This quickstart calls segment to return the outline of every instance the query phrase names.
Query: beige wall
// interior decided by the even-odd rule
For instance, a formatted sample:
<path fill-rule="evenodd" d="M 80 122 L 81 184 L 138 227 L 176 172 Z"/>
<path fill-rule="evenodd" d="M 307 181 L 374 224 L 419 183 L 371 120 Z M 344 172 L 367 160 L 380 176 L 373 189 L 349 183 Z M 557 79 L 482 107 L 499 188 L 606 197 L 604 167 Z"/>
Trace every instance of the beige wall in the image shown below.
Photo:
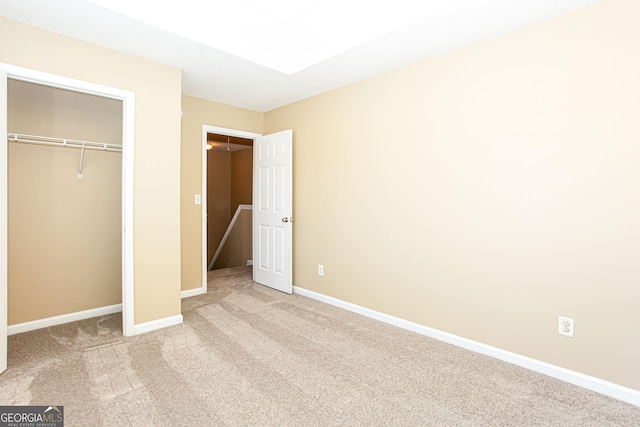
<path fill-rule="evenodd" d="M 265 133 L 294 128 L 294 285 L 325 294 L 497 347 L 640 390 L 640 325 L 638 318 L 640 272 L 637 256 L 640 251 L 638 190 L 640 147 L 640 61 L 636 60 L 640 45 L 640 1 L 610 0 L 605 3 L 278 109 L 265 114 Z M 575 318 L 575 339 L 557 334 L 557 315 Z M 316 276 L 316 264 L 324 263 L 325 277 Z"/>
<path fill-rule="evenodd" d="M 232 217 L 229 207 L 231 202 L 231 153 L 213 149 L 207 151 L 207 252 L 207 267 L 211 261 L 224 235 Z"/>
<path fill-rule="evenodd" d="M 182 122 L 181 163 L 181 242 L 182 264 L 182 290 L 200 288 L 203 282 L 202 271 L 202 206 L 194 205 L 194 194 L 200 194 L 202 190 L 202 135 L 203 125 L 207 125 L 258 133 L 262 133 L 264 115 L 257 112 L 208 101 L 193 97 L 182 95 L 182 102 L 183 115 Z"/>
<path fill-rule="evenodd" d="M 253 158 L 253 148 L 239 150 L 231 153 L 231 192 L 230 215 L 233 216 L 240 204 L 252 205 Z"/>
<path fill-rule="evenodd" d="M 139 324 L 180 314 L 180 121 L 181 74 L 180 70 L 80 41 L 0 17 L 0 62 L 6 63 L 135 92 L 135 146 L 134 209 L 135 323 Z"/>
<path fill-rule="evenodd" d="M 234 267 L 247 265 L 247 261 L 252 259 L 252 211 L 248 210 L 241 210 L 237 220 L 228 237 L 219 256 L 214 265 L 214 269 Z"/>
<path fill-rule="evenodd" d="M 13 143 L 8 143 L 8 183 L 8 220 L 8 321 L 9 325 L 121 303 L 122 292 L 121 239 L 121 178 L 122 154 L 113 152 L 85 151 L 82 179 L 77 178 L 81 150 Z M 8 86 L 8 132 L 122 144 L 122 101 L 114 100 L 9 79 Z"/>
<path fill-rule="evenodd" d="M 122 101 L 11 79 L 8 79 L 8 132 L 17 133 L 118 144 L 122 144 Z"/>
<path fill-rule="evenodd" d="M 207 265 L 209 265 L 237 209 L 240 204 L 251 204 L 251 191 L 252 187 L 253 167 L 252 149 L 249 148 L 231 152 L 213 149 L 207 151 Z M 229 258 L 227 253 L 220 261 L 216 261 L 214 268 L 225 268 L 239 265 L 235 257 Z M 227 243 L 240 247 L 251 245 L 251 234 L 249 234 L 249 242 Z M 252 258 L 249 250 L 249 258 L 245 258 L 242 264 L 246 265 L 246 260 Z M 238 238 L 246 233 L 233 235 Z M 242 251 L 243 257 L 247 251 Z"/>

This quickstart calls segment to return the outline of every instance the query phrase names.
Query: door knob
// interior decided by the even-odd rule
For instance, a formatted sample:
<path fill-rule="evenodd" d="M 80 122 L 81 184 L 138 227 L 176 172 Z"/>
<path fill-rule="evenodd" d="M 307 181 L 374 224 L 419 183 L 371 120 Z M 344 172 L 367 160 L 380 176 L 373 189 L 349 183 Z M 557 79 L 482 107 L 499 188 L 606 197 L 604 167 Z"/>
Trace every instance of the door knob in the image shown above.
<path fill-rule="evenodd" d="M 282 222 L 286 222 L 285 223 L 289 222 L 289 219 L 287 217 L 283 217 L 285 218 L 282 218 Z"/>

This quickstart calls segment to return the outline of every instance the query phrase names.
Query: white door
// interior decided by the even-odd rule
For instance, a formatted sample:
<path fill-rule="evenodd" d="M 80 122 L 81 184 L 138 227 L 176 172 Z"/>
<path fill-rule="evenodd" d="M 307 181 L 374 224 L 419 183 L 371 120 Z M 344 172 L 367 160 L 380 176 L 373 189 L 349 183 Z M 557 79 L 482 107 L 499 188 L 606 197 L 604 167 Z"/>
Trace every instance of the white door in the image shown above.
<path fill-rule="evenodd" d="M 7 239 L 7 173 L 8 168 L 7 155 L 7 73 L 0 69 L 0 138 L 2 138 L 2 142 L 0 142 L 0 242 L 4 242 L 5 244 L 0 245 L 0 372 L 6 371 L 7 365 L 7 324 L 8 320 L 7 291 L 8 276 L 7 275 L 7 249 L 6 245 Z"/>
<path fill-rule="evenodd" d="M 292 293 L 292 129 L 260 137 L 254 139 L 253 218 L 253 280 L 259 283 L 287 293 Z"/>

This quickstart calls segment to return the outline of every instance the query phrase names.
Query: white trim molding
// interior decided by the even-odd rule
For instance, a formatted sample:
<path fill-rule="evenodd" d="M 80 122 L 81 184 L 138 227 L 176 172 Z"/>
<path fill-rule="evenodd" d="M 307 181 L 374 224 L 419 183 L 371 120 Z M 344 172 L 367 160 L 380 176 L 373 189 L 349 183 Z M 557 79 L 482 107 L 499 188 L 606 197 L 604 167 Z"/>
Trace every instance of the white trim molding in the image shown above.
<path fill-rule="evenodd" d="M 156 320 L 134 325 L 134 335 L 137 335 L 172 326 L 177 325 L 183 323 L 183 318 L 182 314 Z"/>
<path fill-rule="evenodd" d="M 110 314 L 117 313 L 122 311 L 122 303 L 108 306 L 85 310 L 83 311 L 65 314 L 36 320 L 8 326 L 7 331 L 7 335 L 12 335 L 35 330 L 67 323 L 91 318 Z"/>
<path fill-rule="evenodd" d="M 201 236 L 202 280 L 201 289 L 203 293 L 207 291 L 208 279 L 207 273 L 208 261 L 208 235 L 207 231 L 208 223 L 208 211 L 207 182 L 208 164 L 207 147 L 209 126 L 203 124 L 202 135 L 202 139 L 201 154 L 202 158 L 201 171 L 201 176 L 202 180 L 201 185 Z"/>
<path fill-rule="evenodd" d="M 212 133 L 255 140 L 258 137 L 263 135 L 257 133 L 225 128 L 204 124 L 202 127 L 202 144 L 201 148 L 202 164 L 201 166 L 202 170 L 201 176 L 202 180 L 201 185 L 201 227 L 202 235 L 201 239 L 202 243 L 202 293 L 207 293 L 208 279 L 207 273 L 208 269 L 207 224 L 207 152 L 207 134 Z M 183 295 L 182 298 L 187 297 Z"/>
<path fill-rule="evenodd" d="M 6 142 L 2 141 L 0 145 L 0 169 L 2 172 L 0 175 L 0 372 L 4 372 L 7 368 L 8 343 L 7 339 L 8 331 L 7 325 L 8 321 L 8 220 L 8 148 Z M 7 107 L 8 101 L 7 74 L 0 66 L 0 134 L 3 138 L 7 131 L 7 115 L 8 111 Z"/>
<path fill-rule="evenodd" d="M 200 288 L 196 288 L 188 290 L 181 291 L 181 299 L 183 299 L 199 295 L 206 293 L 203 289 L 199 287 Z"/>
<path fill-rule="evenodd" d="M 640 407 L 640 391 L 622 386 L 614 383 L 557 366 L 462 337 L 396 317 L 299 287 L 293 286 L 294 293 L 392 325 L 478 353 L 504 361 L 581 387 Z"/>
<path fill-rule="evenodd" d="M 220 134 L 220 135 L 236 137 L 248 139 L 254 139 L 263 135 L 258 133 L 239 130 L 208 125 L 203 125 L 203 134 L 210 133 Z M 206 140 L 205 143 L 206 146 Z"/>
<path fill-rule="evenodd" d="M 130 336 L 134 334 L 134 258 L 133 241 L 134 231 L 133 212 L 134 190 L 134 157 L 135 93 L 131 91 L 48 73 L 4 63 L 0 63 L 0 67 L 9 78 L 102 97 L 121 100 L 123 104 L 122 197 L 122 295 L 123 327 L 123 335 Z"/>
<path fill-rule="evenodd" d="M 7 331 L 8 335 L 12 335 L 67 323 L 96 317 L 121 312 L 122 310 L 122 304 L 117 304 L 113 305 L 92 309 L 41 319 L 8 326 Z M 133 335 L 137 335 L 159 329 L 183 323 L 183 315 L 178 315 L 134 325 Z"/>

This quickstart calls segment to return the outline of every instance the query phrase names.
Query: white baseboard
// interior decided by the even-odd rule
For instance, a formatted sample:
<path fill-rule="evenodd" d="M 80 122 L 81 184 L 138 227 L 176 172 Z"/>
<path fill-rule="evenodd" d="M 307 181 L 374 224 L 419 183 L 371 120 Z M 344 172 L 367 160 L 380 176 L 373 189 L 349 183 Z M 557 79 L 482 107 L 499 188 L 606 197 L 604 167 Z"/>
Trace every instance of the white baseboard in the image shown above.
<path fill-rule="evenodd" d="M 640 407 L 640 391 L 567 369 L 491 346 L 409 321 L 315 292 L 295 286 L 293 288 L 294 293 L 374 319 L 389 324 L 463 348 L 501 360 L 596 392 Z"/>
<path fill-rule="evenodd" d="M 122 304 L 118 304 L 109 306 L 86 310 L 79 312 L 72 313 L 11 325 L 7 327 L 7 334 L 12 335 L 48 327 L 86 319 L 109 314 L 117 313 L 122 311 Z M 182 314 L 170 317 L 135 325 L 134 326 L 134 335 L 136 335 L 174 325 L 184 322 Z M 198 290 L 202 293 L 201 289 Z"/>
<path fill-rule="evenodd" d="M 113 305 L 92 309 L 41 319 L 8 326 L 6 334 L 11 335 L 62 324 L 104 315 L 116 313 L 122 311 L 122 304 L 117 304 Z"/>
<path fill-rule="evenodd" d="M 144 333 L 180 324 L 183 322 L 183 318 L 182 314 L 177 315 L 152 321 L 134 325 L 134 335 L 138 335 Z"/>
<path fill-rule="evenodd" d="M 182 299 L 199 295 L 206 293 L 206 290 L 205 290 L 201 287 L 197 288 L 183 291 L 181 291 L 181 297 Z"/>

